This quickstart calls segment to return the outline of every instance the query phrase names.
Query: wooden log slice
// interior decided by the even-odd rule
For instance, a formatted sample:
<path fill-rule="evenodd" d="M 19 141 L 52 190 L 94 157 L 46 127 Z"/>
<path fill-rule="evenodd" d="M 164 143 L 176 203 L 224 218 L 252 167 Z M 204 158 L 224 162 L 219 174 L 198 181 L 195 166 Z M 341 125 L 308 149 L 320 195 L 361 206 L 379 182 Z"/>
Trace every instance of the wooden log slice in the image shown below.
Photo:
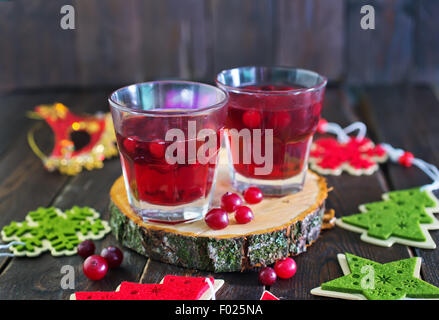
<path fill-rule="evenodd" d="M 124 182 L 122 177 L 116 180 L 111 189 L 110 214 L 110 224 L 116 238 L 125 246 L 153 259 L 180 266 L 194 269 L 218 272 L 240 271 L 274 263 L 277 259 L 290 255 L 296 255 L 306 251 L 307 246 L 311 245 L 318 237 L 320 233 L 328 190 L 325 179 L 312 171 L 308 171 L 303 191 L 285 197 L 264 199 L 261 203 L 251 206 L 255 216 L 254 220 L 244 225 L 236 223 L 233 214 L 229 215 L 230 223 L 227 228 L 220 230 L 213 230 L 208 227 L 203 220 L 184 224 L 168 225 L 145 222 L 132 211 L 128 203 Z M 219 164 L 219 170 L 213 205 L 218 206 L 221 195 L 231 190 L 226 163 Z"/>

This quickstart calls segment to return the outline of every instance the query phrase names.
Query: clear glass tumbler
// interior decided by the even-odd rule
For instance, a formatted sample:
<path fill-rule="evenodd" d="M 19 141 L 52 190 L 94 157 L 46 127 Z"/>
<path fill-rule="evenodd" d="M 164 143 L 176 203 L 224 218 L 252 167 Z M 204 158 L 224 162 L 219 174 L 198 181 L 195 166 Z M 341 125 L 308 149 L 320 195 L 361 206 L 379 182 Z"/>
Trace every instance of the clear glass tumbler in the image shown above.
<path fill-rule="evenodd" d="M 158 81 L 130 85 L 115 91 L 108 97 L 120 154 L 123 174 L 129 202 L 134 211 L 146 221 L 156 222 L 177 223 L 191 221 L 202 218 L 208 210 L 215 184 L 219 149 L 226 116 L 227 93 L 217 87 L 199 83 L 180 81 Z"/>
<path fill-rule="evenodd" d="M 307 170 L 307 163 L 311 142 L 320 117 L 327 78 L 309 70 L 280 67 L 262 67 L 250 66 L 225 70 L 219 73 L 216 78 L 217 85 L 229 93 L 227 124 L 228 136 L 227 142 L 231 177 L 234 188 L 241 191 L 251 186 L 258 186 L 265 195 L 281 196 L 302 190 Z"/>

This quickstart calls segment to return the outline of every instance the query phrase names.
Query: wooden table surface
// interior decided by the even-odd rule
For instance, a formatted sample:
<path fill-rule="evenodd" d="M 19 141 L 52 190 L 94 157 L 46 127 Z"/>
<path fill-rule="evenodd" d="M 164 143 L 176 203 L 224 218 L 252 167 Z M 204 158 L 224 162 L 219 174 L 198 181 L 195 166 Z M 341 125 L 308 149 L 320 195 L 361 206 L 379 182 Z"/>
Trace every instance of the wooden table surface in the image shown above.
<path fill-rule="evenodd" d="M 109 188 L 121 172 L 120 161 L 116 158 L 106 161 L 103 169 L 83 172 L 73 178 L 47 172 L 27 144 L 26 133 L 36 121 L 26 118 L 25 113 L 36 105 L 58 101 L 64 103 L 75 112 L 108 111 L 106 99 L 112 88 L 93 90 L 67 90 L 18 92 L 0 95 L 0 228 L 13 220 L 22 221 L 28 212 L 40 206 L 55 206 L 65 210 L 75 205 L 93 207 L 102 213 L 104 219 L 108 219 Z M 355 88 L 330 87 L 327 91 L 323 113 L 325 118 L 345 126 L 356 120 L 365 121 L 369 129 L 368 135 L 377 142 L 386 142 L 409 151 L 429 162 L 439 166 L 439 102 L 431 87 L 400 86 Z M 114 290 L 121 281 L 130 281 L 146 283 L 158 283 L 165 274 L 186 275 L 207 275 L 208 273 L 180 268 L 150 260 L 128 249 L 124 249 L 124 263 L 119 269 L 111 270 L 103 280 L 94 282 L 87 279 L 82 272 L 82 258 L 76 255 L 68 257 L 53 257 L 47 253 L 35 258 L 12 258 L 0 257 L 0 299 L 67 299 L 73 291 Z M 336 258 L 337 253 L 348 252 L 383 263 L 412 256 L 423 257 L 422 278 L 439 287 L 439 250 L 419 250 L 396 244 L 390 248 L 383 248 L 359 241 L 359 234 L 336 228 L 323 232 L 315 244 L 305 253 L 295 258 L 298 266 L 298 273 L 291 279 L 278 281 L 268 289 L 276 295 L 286 299 L 319 299 L 309 293 L 311 289 L 326 281 L 343 275 Z M 379 200 L 383 192 L 418 186 L 429 183 L 428 178 L 415 167 L 405 168 L 389 163 L 381 166 L 379 171 L 370 176 L 355 177 L 345 174 L 338 177 L 328 177 L 328 184 L 334 188 L 330 194 L 327 206 L 335 209 L 337 217 L 358 212 L 358 204 Z M 256 272 L 241 273 L 223 273 L 213 275 L 226 281 L 217 295 L 217 299 L 259 299 L 265 287 L 258 283 Z M 63 265 L 72 265 L 75 271 L 75 290 L 62 290 L 60 283 L 62 276 L 60 270 Z M 111 234 L 96 243 L 98 251 L 107 245 L 119 245 Z M 39 141 L 50 146 L 51 136 L 48 130 L 42 133 Z M 439 244 L 439 231 L 432 231 L 432 236 Z"/>

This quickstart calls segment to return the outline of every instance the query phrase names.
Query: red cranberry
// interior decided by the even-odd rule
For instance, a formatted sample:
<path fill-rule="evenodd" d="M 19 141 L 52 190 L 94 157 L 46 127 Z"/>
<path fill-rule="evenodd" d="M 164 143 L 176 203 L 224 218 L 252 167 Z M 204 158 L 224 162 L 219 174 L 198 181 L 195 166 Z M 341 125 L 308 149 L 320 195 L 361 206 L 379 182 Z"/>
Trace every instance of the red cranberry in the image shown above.
<path fill-rule="evenodd" d="M 287 257 L 279 260 L 275 263 L 275 271 L 278 277 L 282 279 L 288 279 L 292 277 L 296 273 L 297 269 L 297 267 L 295 261 L 291 258 Z"/>
<path fill-rule="evenodd" d="M 118 248 L 116 247 L 110 246 L 106 248 L 104 248 L 101 252 L 101 256 L 107 261 L 109 268 L 115 268 L 120 266 L 123 260 L 123 255 L 122 251 Z"/>
<path fill-rule="evenodd" d="M 138 138 L 134 136 L 130 137 L 128 137 L 124 139 L 123 144 L 124 149 L 130 154 L 136 153 L 135 152 L 135 150 L 138 144 L 137 139 L 138 141 Z"/>
<path fill-rule="evenodd" d="M 263 194 L 261 190 L 259 188 L 255 187 L 250 187 L 246 190 L 245 190 L 243 195 L 246 202 L 250 204 L 256 204 L 262 201 L 263 199 Z"/>
<path fill-rule="evenodd" d="M 253 221 L 254 216 L 252 211 L 249 207 L 245 206 L 242 206 L 238 208 L 235 213 L 235 217 L 236 221 L 240 224 L 244 224 L 249 223 L 252 219 Z"/>
<path fill-rule="evenodd" d="M 163 158 L 165 154 L 166 148 L 166 146 L 164 142 L 160 140 L 156 140 L 149 143 L 149 150 L 153 157 L 158 158 Z"/>
<path fill-rule="evenodd" d="M 291 117 L 289 113 L 287 112 L 278 112 L 274 114 L 270 121 L 270 124 L 273 128 L 282 129 L 286 128 L 290 123 L 291 121 Z"/>
<path fill-rule="evenodd" d="M 257 128 L 260 126 L 262 119 L 261 115 L 258 111 L 250 110 L 244 113 L 242 117 L 242 120 L 245 126 L 251 129 L 256 128 Z"/>
<path fill-rule="evenodd" d="M 223 229 L 228 226 L 229 222 L 228 215 L 226 211 L 220 208 L 215 208 L 213 209 L 212 209 L 206 214 L 205 219 L 206 224 L 212 229 L 217 230 Z"/>
<path fill-rule="evenodd" d="M 84 262 L 83 267 L 83 271 L 87 278 L 91 280 L 99 280 L 103 278 L 106 274 L 108 270 L 108 265 L 106 259 L 98 255 L 90 255 Z"/>
<path fill-rule="evenodd" d="M 277 276 L 274 270 L 270 267 L 264 267 L 264 268 L 260 270 L 259 275 L 259 277 L 258 277 L 261 284 L 269 286 L 270 285 L 274 284 L 277 278 Z"/>
<path fill-rule="evenodd" d="M 90 240 L 84 240 L 78 245 L 77 252 L 81 257 L 86 258 L 94 254 L 95 250 L 95 244 Z"/>
<path fill-rule="evenodd" d="M 222 196 L 221 201 L 221 208 L 228 212 L 229 213 L 236 211 L 237 208 L 241 206 L 243 202 L 241 198 L 238 194 L 229 192 L 227 192 Z"/>

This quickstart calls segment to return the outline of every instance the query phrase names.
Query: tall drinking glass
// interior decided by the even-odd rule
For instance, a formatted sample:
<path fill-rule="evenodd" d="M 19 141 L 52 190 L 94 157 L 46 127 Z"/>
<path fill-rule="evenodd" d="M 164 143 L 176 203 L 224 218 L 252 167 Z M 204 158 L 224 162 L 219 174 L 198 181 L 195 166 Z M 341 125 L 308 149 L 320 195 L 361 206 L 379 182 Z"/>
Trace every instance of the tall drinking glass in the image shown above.
<path fill-rule="evenodd" d="M 211 200 L 216 178 L 218 155 L 222 131 L 225 126 L 227 93 L 213 86 L 199 83 L 180 81 L 158 81 L 130 85 L 112 93 L 109 99 L 121 160 L 123 174 L 129 202 L 134 211 L 146 221 L 175 223 L 191 221 L 202 218 L 207 211 Z"/>
<path fill-rule="evenodd" d="M 230 171 L 233 186 L 241 191 L 251 186 L 258 186 L 266 195 L 281 196 L 302 190 L 307 170 L 307 161 L 313 136 L 320 118 L 325 87 L 327 82 L 326 78 L 314 72 L 306 70 L 281 67 L 260 67 L 250 66 L 225 70 L 218 74 L 216 78 L 217 85 L 229 93 L 227 125 L 228 133 L 228 143 Z"/>

